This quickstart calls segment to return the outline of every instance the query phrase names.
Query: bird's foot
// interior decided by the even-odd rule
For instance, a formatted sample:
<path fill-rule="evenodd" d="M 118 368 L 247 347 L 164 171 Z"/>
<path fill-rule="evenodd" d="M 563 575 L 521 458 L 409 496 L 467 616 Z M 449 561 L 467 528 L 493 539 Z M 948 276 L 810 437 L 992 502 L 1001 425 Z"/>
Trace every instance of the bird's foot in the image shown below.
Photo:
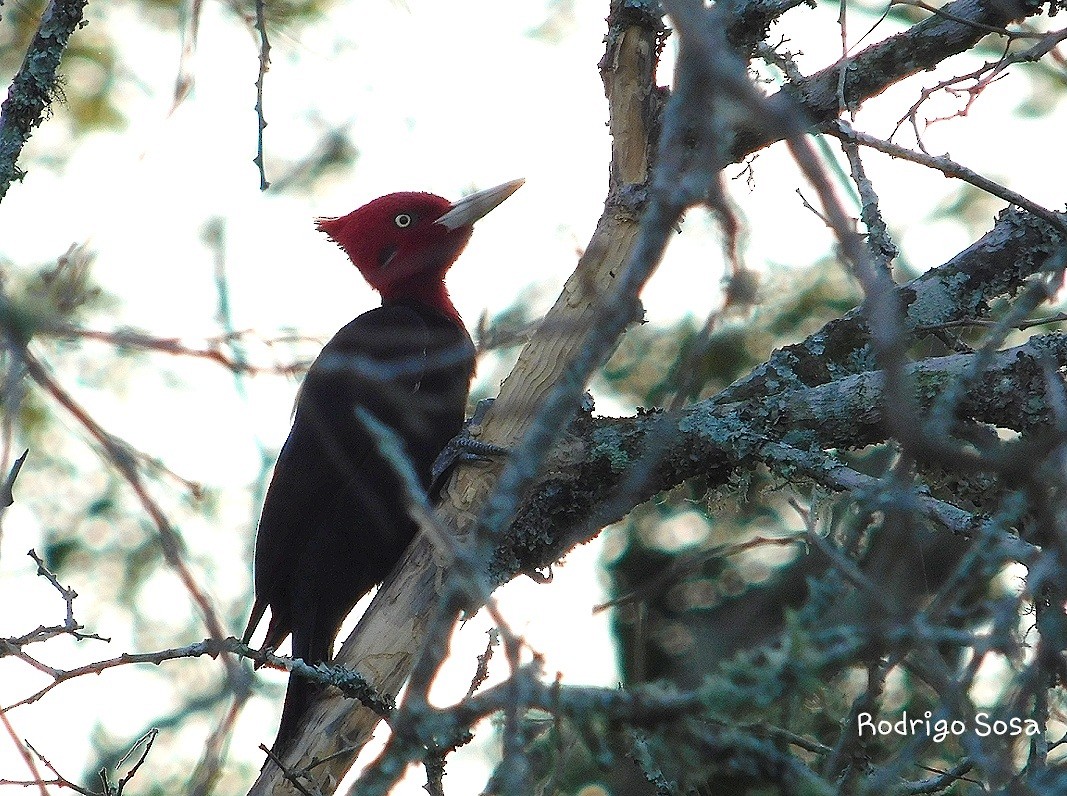
<path fill-rule="evenodd" d="M 492 457 L 508 454 L 508 449 L 502 446 L 477 439 L 472 430 L 480 426 L 486 413 L 493 403 L 494 398 L 487 398 L 479 401 L 471 418 L 465 423 L 461 432 L 449 441 L 433 463 L 431 470 L 431 485 L 430 494 L 435 494 L 444 484 L 444 478 L 457 463 L 464 462 L 488 461 Z"/>

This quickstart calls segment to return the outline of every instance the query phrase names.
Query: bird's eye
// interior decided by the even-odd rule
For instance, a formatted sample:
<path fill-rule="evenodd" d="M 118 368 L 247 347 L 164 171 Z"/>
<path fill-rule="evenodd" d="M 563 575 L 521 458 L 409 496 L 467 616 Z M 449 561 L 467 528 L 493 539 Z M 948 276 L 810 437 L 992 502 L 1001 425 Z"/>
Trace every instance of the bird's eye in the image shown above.
<path fill-rule="evenodd" d="M 401 213 L 395 216 L 394 221 L 395 225 L 400 228 L 405 228 L 410 226 L 413 222 L 413 217 L 409 214 L 405 213 Z"/>

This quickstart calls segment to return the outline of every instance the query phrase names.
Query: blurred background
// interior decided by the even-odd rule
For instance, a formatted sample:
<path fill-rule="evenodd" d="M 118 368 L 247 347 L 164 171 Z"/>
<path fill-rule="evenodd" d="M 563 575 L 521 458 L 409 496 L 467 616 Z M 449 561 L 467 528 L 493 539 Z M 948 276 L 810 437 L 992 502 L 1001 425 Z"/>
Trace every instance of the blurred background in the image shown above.
<path fill-rule="evenodd" d="M 340 252 L 313 228 L 314 217 L 344 214 L 376 196 L 398 190 L 426 190 L 451 198 L 521 176 L 527 186 L 481 224 L 448 284 L 455 303 L 483 346 L 473 398 L 493 395 L 518 350 L 522 329 L 551 305 L 604 207 L 610 139 L 599 71 L 607 2 L 269 0 L 270 62 L 263 98 L 265 191 L 256 166 L 258 38 L 249 1 L 92 0 L 63 62 L 61 96 L 22 154 L 26 176 L 0 204 L 0 279 L 8 296 L 36 325 L 33 348 L 65 391 L 136 458 L 150 493 L 180 534 L 193 575 L 235 635 L 243 628 L 251 602 L 251 546 L 263 492 L 287 429 L 300 374 L 332 332 L 378 301 Z M 31 450 L 0 528 L 0 638 L 63 622 L 65 606 L 25 552 L 32 547 L 77 597 L 75 618 L 107 641 L 61 637 L 26 650 L 49 666 L 66 669 L 119 655 L 186 645 L 207 635 L 198 611 L 162 554 L 154 524 L 84 428 L 54 397 L 4 376 L 3 473 L 24 448 Z M 606 685 L 670 672 L 673 651 L 689 647 L 684 612 L 715 598 L 693 585 L 660 608 L 660 623 L 637 641 L 632 610 L 593 611 L 668 562 L 766 528 L 801 527 L 780 496 L 725 507 L 694 483 L 642 508 L 558 565 L 548 586 L 521 579 L 499 591 L 502 613 L 565 682 Z M 89 786 L 153 726 L 161 731 L 131 789 L 139 794 L 184 792 L 231 700 L 221 664 L 206 658 L 119 668 L 74 680 L 7 714 L 11 726 L 70 780 Z M 859 292 L 833 261 L 831 234 L 797 194 L 810 190 L 778 144 L 731 170 L 730 194 L 742 217 L 744 263 L 762 276 L 759 305 L 721 324 L 700 367 L 706 395 L 855 305 Z M 1062 64 L 1025 66 L 993 84 L 959 117 L 969 98 L 940 92 L 918 111 L 923 143 L 1051 208 L 1062 207 L 1067 164 L 1048 131 L 1067 129 Z M 705 317 L 721 305 L 725 258 L 713 219 L 692 211 L 644 295 L 647 324 L 634 328 L 592 386 L 599 413 L 623 414 L 661 402 Z M 935 173 L 870 152 L 865 161 L 901 255 L 903 277 L 942 263 L 987 230 L 1003 203 Z M 285 675 L 263 670 L 224 747 L 216 794 L 243 793 L 258 767 L 280 711 Z M 806 74 L 836 61 L 842 52 L 836 2 L 787 12 L 776 28 Z M 856 127 L 888 138 L 924 87 L 998 57 L 993 43 L 894 87 L 859 112 Z M 848 5 L 848 45 L 882 40 L 926 15 L 916 8 L 859 2 Z M 0 26 L 0 71 L 7 86 L 40 19 L 44 0 L 8 0 Z M 452 659 L 438 686 L 441 701 L 464 695 L 490 624 L 480 615 L 458 630 Z M 450 764 L 448 786 L 471 793 L 484 784 L 497 753 L 492 732 L 484 732 Z M 16 657 L 0 658 L 0 706 L 11 706 L 47 685 L 51 678 Z M 0 733 L 0 780 L 30 778 L 15 744 Z M 575 760 L 567 792 L 605 792 L 582 760 Z M 745 560 L 738 579 L 757 581 L 777 559 L 763 550 Z M 673 41 L 668 39 L 659 82 L 669 83 Z M 895 140 L 914 146 L 915 131 L 905 122 Z M 422 777 L 415 772 L 405 793 L 421 793 Z M 760 492 L 758 480 L 735 487 Z"/>

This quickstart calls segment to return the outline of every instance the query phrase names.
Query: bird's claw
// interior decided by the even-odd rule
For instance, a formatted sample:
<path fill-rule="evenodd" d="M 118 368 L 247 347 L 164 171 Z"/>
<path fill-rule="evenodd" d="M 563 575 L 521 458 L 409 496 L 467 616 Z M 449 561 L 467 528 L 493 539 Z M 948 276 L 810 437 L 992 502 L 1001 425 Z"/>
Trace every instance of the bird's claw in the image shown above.
<path fill-rule="evenodd" d="M 436 458 L 431 468 L 430 495 L 436 495 L 444 483 L 444 478 L 455 464 L 488 461 L 491 457 L 507 455 L 510 451 L 505 447 L 477 439 L 472 430 L 480 426 L 495 399 L 491 397 L 479 400 L 471 417 L 465 423 L 459 434 L 450 440 Z M 580 405 L 580 411 L 586 414 L 591 414 L 595 408 L 592 395 L 588 391 L 583 394 Z"/>
<path fill-rule="evenodd" d="M 437 457 L 432 465 L 430 495 L 436 494 L 443 485 L 444 478 L 457 463 L 465 463 L 487 461 L 494 456 L 506 455 L 509 451 L 505 447 L 478 439 L 472 433 L 472 429 L 480 425 L 486 413 L 493 403 L 494 398 L 487 398 L 479 401 L 472 416 L 464 425 L 460 433 L 451 439 Z"/>
<path fill-rule="evenodd" d="M 495 402 L 495 398 L 491 397 L 487 397 L 479 400 L 476 405 L 472 416 L 468 419 L 464 425 L 464 431 L 469 431 L 470 427 L 475 426 L 480 426 L 489 410 Z"/>

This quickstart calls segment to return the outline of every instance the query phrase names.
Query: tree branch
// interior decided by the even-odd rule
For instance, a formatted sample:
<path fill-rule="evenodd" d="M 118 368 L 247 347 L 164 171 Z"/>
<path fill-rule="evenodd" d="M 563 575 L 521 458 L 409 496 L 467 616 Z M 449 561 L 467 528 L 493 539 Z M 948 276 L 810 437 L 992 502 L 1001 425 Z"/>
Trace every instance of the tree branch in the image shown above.
<path fill-rule="evenodd" d="M 33 129 L 41 124 L 53 100 L 57 95 L 57 78 L 58 68 L 69 39 L 75 30 L 85 24 L 82 15 L 88 0 L 52 0 L 42 17 L 38 30 L 30 44 L 22 65 L 13 80 L 6 99 L 0 109 L 0 202 L 4 198 L 12 182 L 20 180 L 26 175 L 17 165 L 18 158 Z"/>
<path fill-rule="evenodd" d="M 594 234 L 562 294 L 524 350 L 481 429 L 485 440 L 513 447 L 528 431 L 535 408 L 541 408 L 562 378 L 571 352 L 579 348 L 599 317 L 602 297 L 612 295 L 624 262 L 631 256 L 640 229 L 636 216 L 648 179 L 659 111 L 659 95 L 652 84 L 663 31 L 657 10 L 642 2 L 616 2 L 612 5 L 606 53 L 601 65 L 609 105 L 613 143 L 608 202 Z M 438 600 L 438 568 L 432 546 L 421 534 L 411 545 L 336 658 L 365 673 L 383 693 L 396 694 L 407 678 L 427 631 L 426 622 Z M 316 758 L 330 758 L 314 770 L 316 782 L 338 782 L 378 722 L 378 717 L 327 694 L 312 710 L 285 763 L 290 770 L 301 770 Z M 469 534 L 476 521 L 475 510 L 483 505 L 496 484 L 496 471 L 471 467 L 460 469 L 445 490 L 442 524 Z M 267 765 L 251 790 L 250 794 L 296 793 L 277 766 Z M 560 410 L 569 417 L 578 407 L 562 400 L 563 407 L 541 415 L 545 430 L 558 430 Z M 521 468 L 520 477 L 528 477 L 529 469 Z"/>
<path fill-rule="evenodd" d="M 649 498 L 696 476 L 704 476 L 710 489 L 727 483 L 734 470 L 761 460 L 839 492 L 871 485 L 844 474 L 844 464 L 820 450 L 860 448 L 888 438 L 883 418 L 885 375 L 879 370 L 846 377 L 817 387 L 783 390 L 771 400 L 760 398 L 728 403 L 710 397 L 669 418 L 657 413 L 628 418 L 586 418 L 578 422 L 523 505 L 505 539 L 496 550 L 492 571 L 495 582 L 504 583 L 515 575 L 549 565 Z M 971 418 L 1006 428 L 1026 430 L 1052 425 L 1052 411 L 1033 381 L 1047 359 L 1067 367 L 1067 336 L 1056 332 L 995 354 L 992 364 L 960 408 L 959 419 Z M 917 389 L 916 402 L 921 409 L 931 408 L 946 388 L 967 374 L 976 354 L 958 354 L 915 362 L 906 371 Z M 664 438 L 663 455 L 638 492 L 630 493 L 622 505 L 611 500 L 651 437 Z M 961 517 L 949 511 L 936 518 L 956 533 L 967 533 L 969 513 L 959 509 Z M 776 447 L 786 435 L 793 443 L 786 448 Z M 606 505 L 614 506 L 610 515 L 603 512 Z"/>
<path fill-rule="evenodd" d="M 904 309 L 903 325 L 906 331 L 930 332 L 942 326 L 987 317 L 992 300 L 1015 292 L 1024 281 L 1044 268 L 1050 256 L 1067 242 L 1067 237 L 1055 227 L 1025 211 L 1009 209 L 1000 214 L 994 227 L 985 235 L 945 264 L 927 271 L 898 289 L 899 300 Z M 716 401 L 727 402 L 771 395 L 782 389 L 824 384 L 842 376 L 871 369 L 874 363 L 866 317 L 862 306 L 831 322 L 802 342 L 779 349 L 767 361 L 717 395 Z"/>
<path fill-rule="evenodd" d="M 710 11 L 699 4 L 669 3 L 683 41 L 674 93 L 665 112 L 657 166 L 650 183 L 649 141 L 655 122 L 645 110 L 657 95 L 642 61 L 657 51 L 658 24 L 629 25 L 608 36 L 608 93 L 615 144 L 609 199 L 595 234 L 561 296 L 525 349 L 480 431 L 484 440 L 512 447 L 513 453 L 499 478 L 499 466 L 461 468 L 448 487 L 441 522 L 476 543 L 501 542 L 498 535 L 515 516 L 521 524 L 521 498 L 561 430 L 574 415 L 585 380 L 608 352 L 625 326 L 638 316 L 637 292 L 651 274 L 684 207 L 701 202 L 712 204 L 729 228 L 728 211 L 721 199 L 720 170 L 727 162 L 838 113 L 838 90 L 843 81 L 849 105 L 875 95 L 896 81 L 970 47 L 984 34 L 956 20 L 933 18 L 766 100 L 749 83 L 740 60 L 730 54 L 722 39 L 729 11 L 722 3 Z M 439 638 L 445 630 L 429 627 L 438 605 L 440 569 L 432 548 L 422 536 L 412 544 L 336 658 L 362 672 L 385 694 L 397 693 L 413 667 L 429 632 Z M 284 764 L 291 771 L 310 771 L 310 784 L 327 789 L 341 778 L 379 719 L 327 693 L 312 709 Z M 708 458 L 696 456 L 705 471 L 760 457 L 760 448 L 735 432 L 757 433 L 726 413 L 712 415 L 706 428 L 694 423 L 687 441 L 707 443 Z M 736 396 L 743 400 L 784 390 L 800 391 L 875 367 L 847 357 L 849 365 L 807 382 L 785 367 L 786 378 L 774 391 L 770 375 L 746 385 L 752 393 Z M 949 8 L 954 16 L 998 27 L 1037 9 L 962 0 Z M 275 765 L 266 765 L 251 794 L 293 793 L 293 787 Z M 728 136 L 727 109 L 737 116 L 748 114 L 759 131 L 744 127 L 729 151 L 719 151 Z M 575 526 L 594 534 L 580 508 L 570 501 L 570 514 L 556 525 L 570 541 Z M 527 564 L 518 554 L 498 557 L 495 575 Z M 855 350 L 869 349 L 869 333 L 854 319 L 851 331 L 864 338 L 845 342 Z M 539 555 L 542 561 L 555 560 L 567 546 L 562 538 Z M 628 108 L 640 125 L 637 130 L 614 126 Z M 793 409 L 810 407 L 819 394 L 811 393 Z M 938 316 L 937 307 L 927 304 L 921 317 Z M 667 456 L 659 466 L 667 470 L 680 460 Z M 963 361 L 956 361 L 939 377 L 947 379 Z M 878 394 L 877 377 L 867 375 L 872 394 Z M 615 2 L 612 8 L 643 6 L 648 4 Z M 948 313 L 966 314 L 948 299 Z M 641 226 L 634 221 L 635 210 L 644 210 Z M 643 499 L 634 493 L 630 506 Z"/>
<path fill-rule="evenodd" d="M 1010 0 L 956 0 L 943 8 L 952 18 L 941 15 L 931 17 L 905 31 L 873 45 L 810 76 L 786 86 L 767 100 L 772 113 L 793 114 L 798 109 L 807 115 L 806 123 L 817 126 L 836 118 L 842 110 L 853 110 L 906 77 L 931 69 L 946 59 L 971 48 L 987 35 L 989 27 L 1001 29 L 1010 23 L 1040 13 L 1043 4 L 1027 0 L 1021 3 Z M 750 123 L 739 131 L 732 153 L 734 163 L 780 139 L 780 132 Z"/>

